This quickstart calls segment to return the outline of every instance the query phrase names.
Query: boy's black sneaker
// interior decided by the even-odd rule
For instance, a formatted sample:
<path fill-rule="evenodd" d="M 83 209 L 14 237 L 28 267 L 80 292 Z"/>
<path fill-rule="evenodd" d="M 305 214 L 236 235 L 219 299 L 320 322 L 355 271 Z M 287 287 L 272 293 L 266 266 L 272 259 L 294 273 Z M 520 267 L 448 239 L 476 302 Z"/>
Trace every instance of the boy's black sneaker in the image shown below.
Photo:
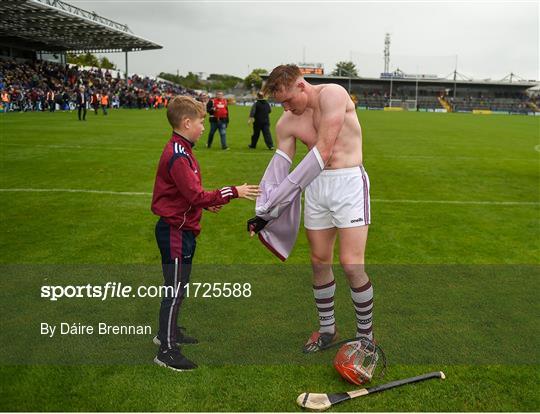
<path fill-rule="evenodd" d="M 161 348 L 161 346 L 154 360 L 155 363 L 161 366 L 169 368 L 176 371 L 183 371 L 192 370 L 198 367 L 196 364 L 188 359 L 182 354 L 178 348 Z"/>
<path fill-rule="evenodd" d="M 189 336 L 184 333 L 185 329 L 184 327 L 177 327 L 177 341 L 176 345 L 179 346 L 182 344 L 198 344 L 199 342 L 196 338 Z M 157 335 L 153 338 L 153 343 L 157 345 L 161 345 L 161 341 L 159 339 Z"/>

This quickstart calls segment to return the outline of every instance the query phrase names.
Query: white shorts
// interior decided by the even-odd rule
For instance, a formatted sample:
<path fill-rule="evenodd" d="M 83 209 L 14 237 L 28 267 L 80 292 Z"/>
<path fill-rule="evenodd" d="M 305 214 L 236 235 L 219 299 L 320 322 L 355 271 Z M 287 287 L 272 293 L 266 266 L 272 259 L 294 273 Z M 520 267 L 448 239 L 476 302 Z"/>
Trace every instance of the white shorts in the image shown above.
<path fill-rule="evenodd" d="M 342 228 L 358 227 L 370 224 L 370 198 L 369 194 L 370 184 L 368 176 L 364 168 L 360 166 L 333 170 L 325 170 L 305 189 L 304 225 L 306 229 L 319 230 L 337 227 Z"/>

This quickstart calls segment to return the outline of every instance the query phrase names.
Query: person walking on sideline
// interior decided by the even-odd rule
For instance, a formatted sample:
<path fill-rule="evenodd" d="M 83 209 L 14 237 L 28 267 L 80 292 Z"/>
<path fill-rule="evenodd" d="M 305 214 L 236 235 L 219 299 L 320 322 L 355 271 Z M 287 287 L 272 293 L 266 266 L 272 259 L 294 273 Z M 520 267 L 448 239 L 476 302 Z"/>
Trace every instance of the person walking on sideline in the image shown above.
<path fill-rule="evenodd" d="M 269 150 L 273 150 L 274 146 L 270 130 L 270 120 L 269 115 L 271 112 L 271 106 L 265 98 L 263 92 L 257 92 L 257 100 L 253 105 L 250 112 L 250 117 L 248 122 L 253 124 L 253 134 L 251 138 L 251 143 L 248 148 L 255 149 L 261 132 L 262 131 L 265 142 Z"/>

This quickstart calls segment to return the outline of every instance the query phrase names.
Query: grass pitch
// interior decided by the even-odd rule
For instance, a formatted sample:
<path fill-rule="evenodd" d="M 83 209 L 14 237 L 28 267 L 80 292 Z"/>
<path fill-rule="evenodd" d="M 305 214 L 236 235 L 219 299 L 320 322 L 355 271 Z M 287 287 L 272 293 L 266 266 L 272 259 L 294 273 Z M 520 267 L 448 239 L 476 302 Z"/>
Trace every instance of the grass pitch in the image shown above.
<path fill-rule="evenodd" d="M 281 264 L 255 240 L 246 237 L 245 220 L 253 215 L 253 203 L 235 200 L 216 215 L 205 213 L 194 263 L 222 269 L 213 281 L 233 281 L 233 269 L 275 269 L 274 275 L 241 276 L 254 284 L 254 302 L 186 301 L 185 323 L 204 343 L 185 352 L 203 366 L 195 372 L 178 374 L 150 364 L 101 364 L 95 358 L 66 366 L 8 361 L 9 344 L 18 329 L 33 329 L 39 342 L 40 310 L 49 309 L 32 286 L 6 277 L 6 265 L 160 265 L 153 234 L 154 219 L 149 208 L 157 161 L 170 134 L 164 111 L 117 110 L 106 117 L 88 112 L 87 122 L 77 122 L 75 113 L 0 114 L 2 175 L 0 198 L 2 286 L 2 349 L 0 410 L 20 411 L 297 411 L 294 398 L 302 392 L 339 392 L 351 389 L 331 367 L 332 351 L 303 363 L 295 359 L 296 351 L 318 324 L 311 297 L 308 246 L 302 233 L 287 264 Z M 375 289 L 375 331 L 388 356 L 390 366 L 384 382 L 433 370 L 444 370 L 448 380 L 415 385 L 344 403 L 333 411 L 539 411 L 539 306 L 535 295 L 539 288 L 540 214 L 540 118 L 520 116 L 478 116 L 467 114 L 401 113 L 363 111 L 358 113 L 363 128 L 365 166 L 371 178 L 372 218 L 367 254 Z M 232 107 L 228 138 L 231 151 L 220 151 L 218 134 L 211 150 L 204 148 L 206 133 L 196 149 L 206 188 L 258 182 L 272 154 L 261 139 L 257 151 L 247 149 L 252 129 L 247 124 L 249 108 Z M 354 332 L 353 312 L 343 276 L 338 276 L 337 312 L 338 326 L 345 334 Z M 153 324 L 157 315 L 158 299 L 139 305 L 137 315 Z M 148 338 L 133 348 L 150 361 L 155 350 Z M 264 353 L 260 364 L 242 362 L 242 343 L 252 358 Z M 121 312 L 123 306 L 136 307 L 136 303 L 111 303 L 111 312 Z M 238 359 L 228 359 L 230 350 L 239 354 Z M 274 126 L 281 110 L 272 112 Z M 306 152 L 300 148 L 296 161 Z"/>

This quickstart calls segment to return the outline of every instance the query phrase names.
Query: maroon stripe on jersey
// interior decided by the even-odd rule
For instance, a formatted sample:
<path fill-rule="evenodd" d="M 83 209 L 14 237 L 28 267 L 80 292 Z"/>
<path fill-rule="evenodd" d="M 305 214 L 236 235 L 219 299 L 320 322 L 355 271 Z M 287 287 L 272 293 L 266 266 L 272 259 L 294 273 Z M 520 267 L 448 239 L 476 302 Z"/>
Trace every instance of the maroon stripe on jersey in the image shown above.
<path fill-rule="evenodd" d="M 263 244 L 269 250 L 277 257 L 282 261 L 285 261 L 286 259 L 287 258 L 282 255 L 264 239 L 261 233 L 258 234 L 259 239 Z"/>
<path fill-rule="evenodd" d="M 321 304 L 332 303 L 334 301 L 333 297 L 329 298 L 315 298 L 315 300 L 317 304 Z"/>
<path fill-rule="evenodd" d="M 369 280 L 366 284 L 358 288 L 351 288 L 352 291 L 358 293 L 363 292 L 367 290 L 372 286 L 370 281 Z"/>
<path fill-rule="evenodd" d="M 321 312 L 329 312 L 334 310 L 334 306 L 328 307 L 324 308 L 326 307 L 321 307 L 317 306 L 318 311 Z"/>
<path fill-rule="evenodd" d="M 357 302 L 353 300 L 354 305 L 359 308 L 364 308 L 372 304 L 373 303 L 373 299 L 371 299 L 365 302 Z"/>
<path fill-rule="evenodd" d="M 327 288 L 332 286 L 335 285 L 335 280 L 332 280 L 332 281 L 326 284 L 318 286 L 313 285 L 313 288 L 319 290 Z"/>

